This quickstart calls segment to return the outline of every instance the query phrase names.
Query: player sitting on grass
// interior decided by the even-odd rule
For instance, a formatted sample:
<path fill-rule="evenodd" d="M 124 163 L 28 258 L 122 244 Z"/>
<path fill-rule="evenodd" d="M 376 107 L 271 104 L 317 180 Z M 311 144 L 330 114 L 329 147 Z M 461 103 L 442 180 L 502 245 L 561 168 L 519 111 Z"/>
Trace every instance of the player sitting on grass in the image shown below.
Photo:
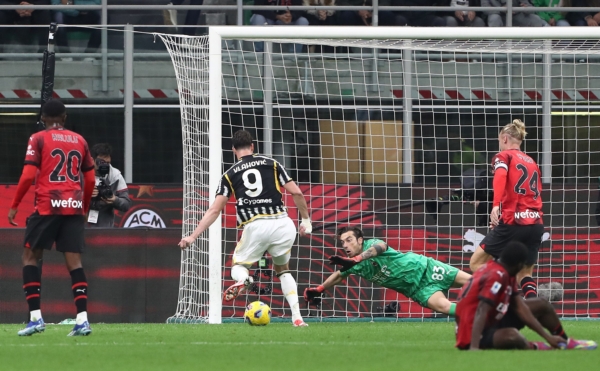
<path fill-rule="evenodd" d="M 307 302 L 313 302 L 314 298 L 319 297 L 323 291 L 340 283 L 351 274 L 355 274 L 369 281 L 394 290 L 410 298 L 422 306 L 445 314 L 454 315 L 455 305 L 446 298 L 443 292 L 452 287 L 460 287 L 470 279 L 471 275 L 458 269 L 428 257 L 410 252 L 402 253 L 388 247 L 384 241 L 377 239 L 364 240 L 363 231 L 356 227 L 344 227 L 338 231 L 337 236 L 341 240 L 348 257 L 334 256 L 330 257 L 330 264 L 340 265 L 341 269 L 332 274 L 323 284 L 315 288 L 307 288 L 304 292 L 304 297 Z"/>
<path fill-rule="evenodd" d="M 498 260 L 490 261 L 477 271 L 461 291 L 456 309 L 457 337 L 456 347 L 463 350 L 496 349 L 520 349 L 549 350 L 554 348 L 573 349 L 594 349 L 598 346 L 594 341 L 576 340 L 567 337 L 553 307 L 548 301 L 538 298 L 524 299 L 518 289 L 516 276 L 527 263 L 529 255 L 528 249 L 522 242 L 512 241 L 505 245 Z M 528 341 L 518 330 L 527 325 L 549 343 Z"/>

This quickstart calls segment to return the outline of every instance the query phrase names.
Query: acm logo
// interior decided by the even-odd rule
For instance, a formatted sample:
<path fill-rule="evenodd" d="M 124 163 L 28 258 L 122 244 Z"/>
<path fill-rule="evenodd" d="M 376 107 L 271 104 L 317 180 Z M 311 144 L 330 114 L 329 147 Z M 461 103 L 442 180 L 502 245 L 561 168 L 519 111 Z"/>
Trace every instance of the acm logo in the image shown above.
<path fill-rule="evenodd" d="M 124 228 L 134 228 L 138 227 L 153 228 L 166 228 L 166 226 L 160 215 L 153 211 L 148 209 L 139 209 L 130 215 L 127 219 L 124 224 Z"/>

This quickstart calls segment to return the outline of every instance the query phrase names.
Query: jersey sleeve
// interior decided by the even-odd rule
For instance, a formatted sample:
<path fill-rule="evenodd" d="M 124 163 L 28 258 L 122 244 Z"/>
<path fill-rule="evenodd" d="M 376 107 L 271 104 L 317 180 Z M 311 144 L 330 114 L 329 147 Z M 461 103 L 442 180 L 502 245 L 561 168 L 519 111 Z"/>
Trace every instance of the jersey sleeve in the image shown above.
<path fill-rule="evenodd" d="M 386 250 L 388 246 L 386 242 L 380 239 L 373 239 L 368 242 L 370 242 L 369 247 L 362 250 L 365 251 L 372 247 L 376 245 L 382 245 L 386 246 Z"/>
<path fill-rule="evenodd" d="M 505 152 L 500 152 L 493 157 L 491 166 L 494 173 L 499 170 L 503 169 L 508 172 L 508 167 L 510 160 L 508 156 Z"/>
<path fill-rule="evenodd" d="M 233 190 L 232 185 L 228 176 L 226 172 L 222 177 L 219 183 L 216 193 L 217 196 L 222 195 L 220 196 L 224 196 L 228 198 L 234 193 Z"/>
<path fill-rule="evenodd" d="M 362 268 L 363 264 L 367 264 L 364 262 L 360 262 L 344 272 L 340 271 L 340 275 L 344 278 L 345 278 L 353 274 L 361 276 Z"/>
<path fill-rule="evenodd" d="M 84 142 L 84 153 L 82 162 L 81 167 L 81 171 L 84 173 L 93 169 L 94 167 L 94 161 L 91 155 L 87 142 Z"/>
<path fill-rule="evenodd" d="M 278 162 L 274 160 L 274 163 L 276 175 L 280 184 L 283 185 L 293 180 L 288 174 L 284 167 Z"/>
<path fill-rule="evenodd" d="M 502 294 L 507 283 L 504 277 L 507 273 L 501 274 L 496 271 L 492 272 L 488 272 L 482 279 L 482 283 L 478 294 L 478 299 L 486 302 L 493 306 L 495 306 L 499 299 Z"/>
<path fill-rule="evenodd" d="M 27 149 L 24 163 L 28 165 L 32 165 L 40 168 L 41 153 L 43 144 L 43 140 L 40 140 L 41 136 L 37 135 L 32 135 L 29 140 Z"/>

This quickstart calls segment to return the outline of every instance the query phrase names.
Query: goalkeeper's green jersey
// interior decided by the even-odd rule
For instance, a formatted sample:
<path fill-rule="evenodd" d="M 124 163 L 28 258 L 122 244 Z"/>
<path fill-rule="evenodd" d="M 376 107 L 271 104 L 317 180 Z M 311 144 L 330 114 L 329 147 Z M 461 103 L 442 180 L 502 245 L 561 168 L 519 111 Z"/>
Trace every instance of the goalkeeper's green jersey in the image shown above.
<path fill-rule="evenodd" d="M 406 253 L 401 253 L 389 247 L 384 253 L 375 257 L 365 260 L 357 264 L 348 270 L 340 273 L 345 278 L 351 274 L 357 275 L 367 280 L 387 288 L 395 290 L 408 297 L 412 297 L 419 288 L 421 280 L 426 272 L 429 258 L 425 256 L 408 252 Z M 384 241 L 377 239 L 371 239 L 363 241 L 363 251 L 365 251 L 377 243 L 382 243 L 387 246 Z"/>

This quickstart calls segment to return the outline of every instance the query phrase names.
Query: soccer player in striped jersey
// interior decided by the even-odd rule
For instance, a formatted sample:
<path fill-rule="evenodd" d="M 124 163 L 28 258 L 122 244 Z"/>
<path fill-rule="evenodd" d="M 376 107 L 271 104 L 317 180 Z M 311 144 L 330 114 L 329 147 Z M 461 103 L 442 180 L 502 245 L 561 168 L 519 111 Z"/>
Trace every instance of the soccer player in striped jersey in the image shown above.
<path fill-rule="evenodd" d="M 537 297 L 537 285 L 531 276 L 536 262 L 544 231 L 541 193 L 542 189 L 540 168 L 532 158 L 520 150 L 521 143 L 526 138 L 525 124 L 520 120 L 516 119 L 503 127 L 499 134 L 499 142 L 500 152 L 495 155 L 492 160 L 492 167 L 494 172 L 493 187 L 494 192 L 493 207 L 490 216 L 490 225 L 492 229 L 481 242 L 471 258 L 470 263 L 471 270 L 474 272 L 493 258 L 498 258 L 507 242 L 515 240 L 523 243 L 527 246 L 529 254 L 524 268 L 517 276 L 518 283 L 525 298 Z"/>
<path fill-rule="evenodd" d="M 234 252 L 231 276 L 236 282 L 224 292 L 224 301 L 232 301 L 253 283 L 248 268 L 267 252 L 272 256 L 275 271 L 280 280 L 283 293 L 292 311 L 292 321 L 295 327 L 307 326 L 300 313 L 296 282 L 289 269 L 290 252 L 296 237 L 296 227 L 287 213 L 281 191 L 282 187 L 291 194 L 302 219 L 299 229 L 301 236 L 312 232 L 312 227 L 306 201 L 302 192 L 280 163 L 269 157 L 254 154 L 254 146 L 251 134 L 243 129 L 234 133 L 232 140 L 233 151 L 238 160 L 222 177 L 218 187 L 215 200 L 205 214 L 194 232 L 180 241 L 179 246 L 184 249 L 191 245 L 216 219 L 225 206 L 230 196 L 235 196 L 238 227 L 243 228 L 243 232 Z"/>
<path fill-rule="evenodd" d="M 92 193 L 95 185 L 94 164 L 86 141 L 81 135 L 65 129 L 66 111 L 64 104 L 58 100 L 50 100 L 42 108 L 42 119 L 46 128 L 30 137 L 25 159 L 25 164 L 8 217 L 10 223 L 16 226 L 14 219 L 21 201 L 35 179 L 35 212 L 27 219 L 22 259 L 24 288 L 30 313 L 30 321 L 26 327 L 18 332 L 18 336 L 28 336 L 45 331 L 45 326 L 41 311 L 41 273 L 37 264 L 42 259 L 44 250 L 50 250 L 55 243 L 57 251 L 62 252 L 72 281 L 72 290 L 77 311 L 76 324 L 68 336 L 85 336 L 92 332 L 87 316 L 88 283 L 82 265 L 81 257 L 84 247 L 84 233 L 85 221 L 84 216 L 89 210 Z"/>

